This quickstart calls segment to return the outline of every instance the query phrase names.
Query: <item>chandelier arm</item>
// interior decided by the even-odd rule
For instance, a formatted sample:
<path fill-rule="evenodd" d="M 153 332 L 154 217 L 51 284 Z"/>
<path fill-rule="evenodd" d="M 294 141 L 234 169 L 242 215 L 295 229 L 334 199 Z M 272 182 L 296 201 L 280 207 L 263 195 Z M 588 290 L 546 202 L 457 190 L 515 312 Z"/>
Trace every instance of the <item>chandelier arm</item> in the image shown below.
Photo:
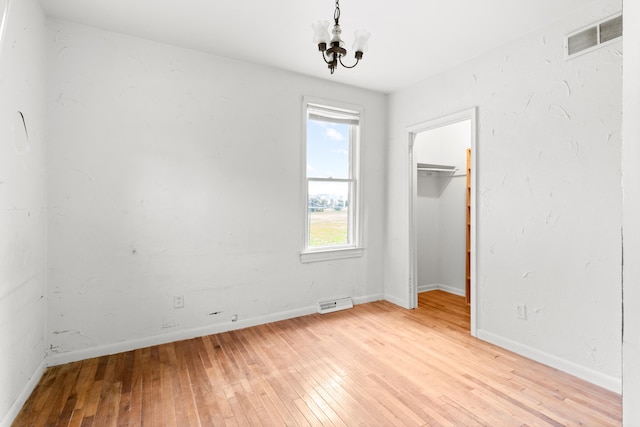
<path fill-rule="evenodd" d="M 338 59 L 341 65 L 345 68 L 350 69 L 355 67 L 359 63 L 359 59 L 357 57 L 355 64 L 354 64 L 350 66 L 345 65 L 342 61 L 340 56 Z"/>
<path fill-rule="evenodd" d="M 327 59 L 326 55 L 324 51 L 321 51 L 321 54 L 326 64 L 331 65 L 333 61 L 331 61 L 327 60 Z"/>

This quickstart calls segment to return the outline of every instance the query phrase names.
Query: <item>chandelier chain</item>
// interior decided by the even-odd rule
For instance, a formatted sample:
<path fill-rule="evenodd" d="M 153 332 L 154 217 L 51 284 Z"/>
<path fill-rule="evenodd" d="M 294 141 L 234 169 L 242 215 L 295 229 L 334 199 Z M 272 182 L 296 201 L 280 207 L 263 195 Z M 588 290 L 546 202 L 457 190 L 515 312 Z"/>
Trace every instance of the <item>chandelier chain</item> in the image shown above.
<path fill-rule="evenodd" d="M 336 0 L 336 4 L 334 14 L 334 20 L 336 25 L 340 24 L 339 23 L 340 13 L 339 0 Z"/>

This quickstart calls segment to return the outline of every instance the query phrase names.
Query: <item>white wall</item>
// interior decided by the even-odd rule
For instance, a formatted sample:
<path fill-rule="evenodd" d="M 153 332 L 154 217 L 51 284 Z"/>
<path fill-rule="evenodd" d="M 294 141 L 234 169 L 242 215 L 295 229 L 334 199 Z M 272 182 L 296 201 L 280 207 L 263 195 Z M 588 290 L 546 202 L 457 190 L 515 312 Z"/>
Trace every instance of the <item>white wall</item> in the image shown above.
<path fill-rule="evenodd" d="M 416 255 L 417 265 L 417 283 L 419 292 L 432 289 L 441 282 L 440 265 L 441 259 L 440 236 L 440 208 L 441 180 L 418 172 L 417 187 L 417 196 L 415 206 L 417 217 L 416 223 L 417 227 L 417 251 Z"/>
<path fill-rule="evenodd" d="M 22 405 L 44 369 L 45 347 L 45 301 L 46 257 L 45 131 L 44 120 L 45 101 L 44 74 L 44 16 L 35 0 L 11 0 L 0 36 L 0 425 L 8 425 Z M 0 18 L 5 10 L 6 1 L 0 1 Z M 27 129 L 25 134 L 23 121 L 18 112 L 22 112 Z"/>
<path fill-rule="evenodd" d="M 637 220 L 640 216 L 640 119 L 640 34 L 640 28 L 637 24 L 640 20 L 640 2 L 626 0 L 624 4 L 624 37 L 625 53 L 624 57 L 623 136 L 622 158 L 624 214 L 624 312 L 623 375 L 623 424 L 629 427 L 640 426 L 640 353 L 640 224 Z"/>
<path fill-rule="evenodd" d="M 419 172 L 416 204 L 418 229 L 417 253 L 418 271 L 417 282 L 420 290 L 439 288 L 458 295 L 465 295 L 466 249 L 466 164 L 466 149 L 470 147 L 470 120 L 418 133 L 414 143 L 414 157 L 420 163 L 426 163 L 455 166 L 456 170 L 453 177 L 448 173 L 437 173 Z"/>
<path fill-rule="evenodd" d="M 563 47 L 565 34 L 622 9 L 620 1 L 595 1 L 554 25 L 443 74 L 390 96 L 390 140 L 388 158 L 387 243 L 385 249 L 385 290 L 389 299 L 409 304 L 408 221 L 408 127 L 478 105 L 477 246 L 477 335 L 612 389 L 619 390 L 621 374 L 621 232 L 620 148 L 621 106 L 621 42 L 569 61 L 564 60 Z M 517 304 L 527 304 L 528 320 L 517 320 Z"/>
<path fill-rule="evenodd" d="M 363 301 L 382 298 L 384 146 L 386 131 L 386 95 L 376 93 L 68 23 L 51 21 L 48 30 L 48 50 L 50 147 L 48 184 L 50 209 L 49 236 L 50 270 L 48 336 L 54 363 L 68 360 L 308 313 L 315 310 L 319 300 L 347 296 Z M 362 153 L 365 255 L 360 258 L 305 264 L 299 262 L 304 205 L 301 196 L 302 99 L 305 94 L 365 106 Z M 173 309 L 173 296 L 184 295 L 185 308 Z M 237 313 L 238 323 L 230 323 Z"/>

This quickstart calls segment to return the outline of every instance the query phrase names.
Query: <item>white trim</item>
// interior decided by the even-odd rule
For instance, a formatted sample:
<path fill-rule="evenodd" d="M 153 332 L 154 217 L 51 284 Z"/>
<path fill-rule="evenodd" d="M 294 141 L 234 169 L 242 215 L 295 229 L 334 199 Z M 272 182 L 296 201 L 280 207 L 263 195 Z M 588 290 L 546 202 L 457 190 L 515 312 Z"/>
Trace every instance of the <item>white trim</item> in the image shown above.
<path fill-rule="evenodd" d="M 459 296 L 464 297 L 465 295 L 465 291 L 466 290 L 440 284 L 442 285 L 439 285 L 439 289 L 445 292 Z"/>
<path fill-rule="evenodd" d="M 477 107 L 473 107 L 468 109 L 447 115 L 438 117 L 431 120 L 406 127 L 408 132 L 415 134 L 439 128 L 445 126 L 458 123 L 466 120 L 475 119 Z"/>
<path fill-rule="evenodd" d="M 246 319 L 241 319 L 235 322 L 226 322 L 188 329 L 165 334 L 124 341 L 85 349 L 50 355 L 48 359 L 50 367 L 67 363 L 129 351 L 137 349 L 220 333 L 298 317 L 312 314 L 317 312 L 317 305 L 313 306 Z"/>
<path fill-rule="evenodd" d="M 415 141 L 418 131 L 413 131 L 408 128 L 409 146 L 409 189 L 408 202 L 409 224 L 409 246 L 408 250 L 409 260 L 408 294 L 407 303 L 409 307 L 413 309 L 418 307 L 418 264 L 417 260 L 418 246 L 417 232 L 418 228 L 418 222 L 415 207 L 417 203 L 418 174 L 417 167 L 418 162 L 414 157 L 414 149 Z"/>
<path fill-rule="evenodd" d="M 416 307 L 407 306 L 406 301 L 399 298 L 395 296 L 385 294 L 384 297 L 385 300 L 393 304 L 401 307 L 407 309 L 413 309 Z"/>
<path fill-rule="evenodd" d="M 62 353 L 50 354 L 47 360 L 47 366 L 54 366 L 133 350 L 189 339 L 261 325 L 317 313 L 318 309 L 317 305 L 246 319 L 241 319 L 235 322 L 227 322 L 188 329 L 171 333 L 136 339 L 79 350 Z M 382 300 L 382 294 L 375 294 L 353 298 L 354 304 L 361 304 Z"/>
<path fill-rule="evenodd" d="M 47 359 L 43 359 L 35 371 L 31 376 L 22 391 L 12 405 L 0 423 L 0 427 L 10 427 L 24 405 L 41 379 L 48 365 Z"/>
<path fill-rule="evenodd" d="M 381 293 L 377 294 L 375 294 L 367 296 L 356 297 L 352 298 L 354 305 L 358 305 L 363 304 L 384 300 L 384 295 Z"/>
<path fill-rule="evenodd" d="M 485 330 L 479 329 L 477 332 L 477 337 L 482 340 L 498 346 L 543 364 L 559 370 L 616 393 L 620 394 L 622 389 L 622 380 L 619 378 L 612 377 L 550 354 L 492 333 Z"/>
<path fill-rule="evenodd" d="M 305 252 L 300 254 L 300 263 L 309 263 L 342 259 L 360 257 L 364 255 L 364 248 L 348 248 L 346 249 L 334 249 L 321 251 Z"/>
<path fill-rule="evenodd" d="M 430 284 L 426 285 L 419 285 L 416 292 L 421 293 L 429 292 L 433 291 L 438 290 L 440 289 L 438 284 Z"/>
<path fill-rule="evenodd" d="M 429 284 L 427 285 L 418 285 L 418 293 L 431 292 L 429 291 L 439 290 L 455 295 L 463 297 L 465 296 L 465 290 L 442 284 Z"/>
<path fill-rule="evenodd" d="M 0 56 L 3 50 L 3 46 L 5 43 L 5 34 L 10 7 L 11 0 L 6 0 L 2 5 L 2 9 L 0 17 Z"/>
<path fill-rule="evenodd" d="M 477 279 L 477 239 L 478 233 L 477 210 L 478 203 L 477 200 L 478 188 L 477 184 L 478 170 L 477 157 L 478 159 L 478 137 L 477 133 L 478 123 L 478 108 L 476 107 L 468 111 L 471 117 L 471 151 L 470 155 L 471 169 L 471 188 L 470 201 L 471 205 L 470 214 L 471 229 L 470 238 L 470 267 L 471 279 L 470 286 L 471 290 L 470 309 L 470 334 L 475 337 L 477 334 L 477 308 L 478 302 Z"/>
<path fill-rule="evenodd" d="M 406 304 L 411 308 L 416 308 L 418 289 L 415 282 L 418 278 L 417 253 L 417 240 L 415 236 L 417 229 L 417 220 L 414 208 L 417 202 L 417 164 L 413 155 L 413 149 L 415 138 L 418 133 L 427 131 L 468 120 L 471 121 L 470 131 L 471 161 L 471 238 L 470 246 L 471 250 L 471 273 L 470 334 L 475 337 L 477 333 L 477 268 L 476 264 L 477 216 L 477 154 L 478 148 L 477 133 L 478 119 L 477 106 L 468 109 L 407 127 L 407 131 L 409 147 L 409 225 L 409 281 L 407 289 L 408 294 Z"/>

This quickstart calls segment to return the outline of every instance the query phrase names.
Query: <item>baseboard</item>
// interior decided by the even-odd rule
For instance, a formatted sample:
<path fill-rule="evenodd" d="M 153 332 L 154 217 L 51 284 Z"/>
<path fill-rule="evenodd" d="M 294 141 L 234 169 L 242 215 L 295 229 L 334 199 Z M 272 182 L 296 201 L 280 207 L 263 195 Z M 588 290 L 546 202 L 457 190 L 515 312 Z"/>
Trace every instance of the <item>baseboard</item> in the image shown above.
<path fill-rule="evenodd" d="M 439 285 L 439 289 L 445 292 L 459 296 L 464 297 L 466 292 L 462 289 L 457 288 L 445 285 Z"/>
<path fill-rule="evenodd" d="M 418 293 L 431 292 L 429 291 L 439 290 L 439 285 L 435 284 L 431 284 L 427 285 L 418 285 Z"/>
<path fill-rule="evenodd" d="M 375 294 L 373 295 L 361 297 L 356 297 L 352 298 L 355 305 L 363 304 L 368 303 L 379 301 L 384 299 L 384 295 L 382 294 Z"/>
<path fill-rule="evenodd" d="M 0 427 L 10 427 L 22 408 L 42 377 L 47 367 L 47 360 L 43 359 L 35 371 L 31 376 L 19 396 L 14 402 L 0 423 Z"/>
<path fill-rule="evenodd" d="M 302 316 L 317 312 L 317 305 L 278 313 L 246 319 L 241 319 L 235 322 L 226 322 L 183 330 L 170 333 L 126 341 L 69 352 L 49 355 L 48 359 L 49 367 L 107 355 L 115 354 L 147 347 L 195 338 L 259 325 Z"/>
<path fill-rule="evenodd" d="M 436 290 L 440 290 L 456 295 L 465 297 L 464 291 L 460 291 L 459 289 L 451 287 L 446 285 L 438 284 L 430 284 L 428 285 L 418 285 L 417 289 L 418 293 L 428 292 Z M 389 295 L 385 295 L 384 299 L 394 304 L 404 308 L 408 308 L 403 300 Z"/>
<path fill-rule="evenodd" d="M 418 292 L 420 293 L 427 292 L 435 290 L 441 290 L 448 293 L 464 297 L 465 295 L 465 291 L 457 288 L 442 284 L 429 284 L 427 285 L 418 285 Z"/>
<path fill-rule="evenodd" d="M 388 295 L 384 295 L 384 300 L 385 300 L 400 307 L 402 307 L 408 309 L 407 304 L 406 306 L 406 301 L 403 300 L 394 296 Z"/>
<path fill-rule="evenodd" d="M 477 338 L 498 346 L 543 364 L 567 373 L 591 383 L 616 393 L 621 394 L 622 390 L 622 380 L 617 378 L 606 375 L 569 361 L 536 349 L 500 336 L 484 330 L 477 329 Z"/>
<path fill-rule="evenodd" d="M 319 307 L 313 306 L 246 319 L 241 319 L 235 322 L 226 322 L 178 331 L 170 333 L 126 341 L 69 352 L 50 354 L 47 359 L 47 366 L 54 366 L 133 350 L 209 335 L 241 329 L 317 313 Z M 383 299 L 382 293 L 372 295 L 353 298 L 354 304 L 360 304 L 377 301 Z"/>

